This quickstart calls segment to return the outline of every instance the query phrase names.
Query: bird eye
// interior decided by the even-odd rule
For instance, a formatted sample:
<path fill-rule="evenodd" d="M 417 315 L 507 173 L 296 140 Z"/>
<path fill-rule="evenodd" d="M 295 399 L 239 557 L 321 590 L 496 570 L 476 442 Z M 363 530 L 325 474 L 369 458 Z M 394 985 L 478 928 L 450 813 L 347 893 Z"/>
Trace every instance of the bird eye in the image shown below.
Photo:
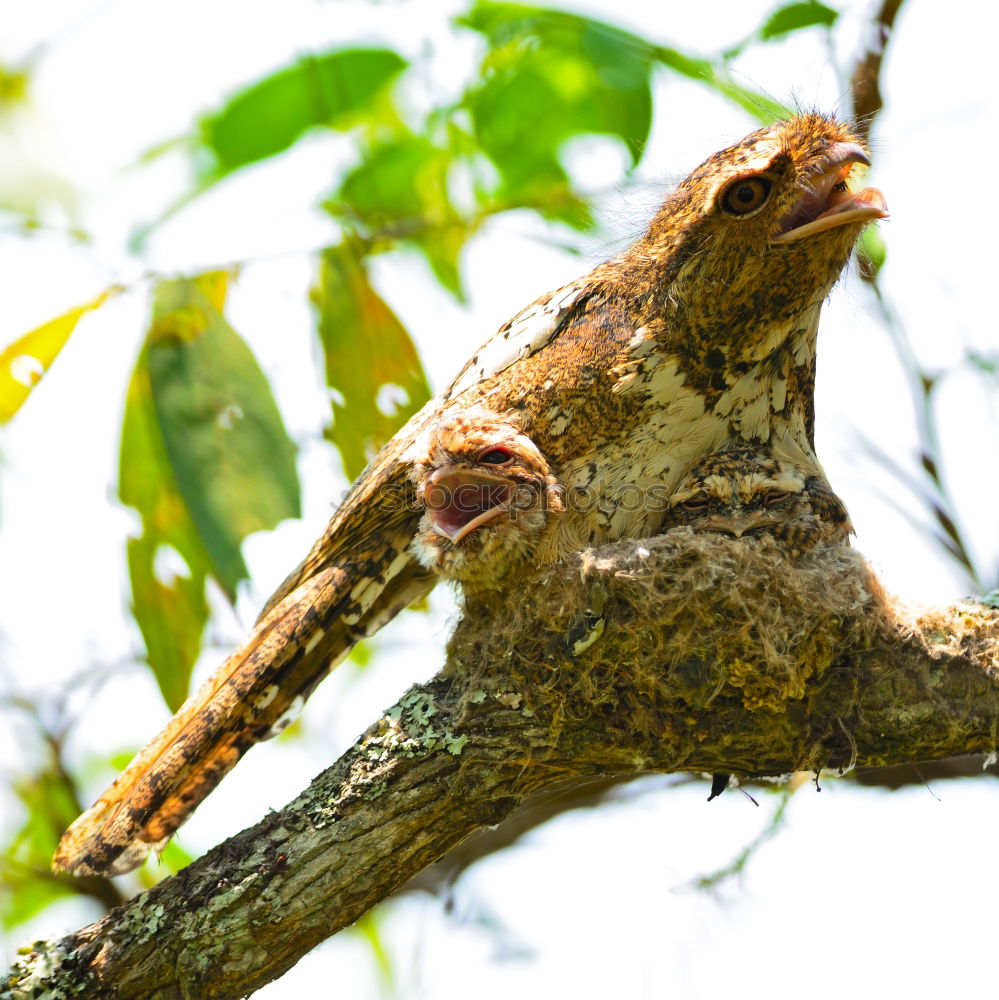
<path fill-rule="evenodd" d="M 767 505 L 774 505 L 782 502 L 788 499 L 792 494 L 788 491 L 774 491 L 766 494 L 764 498 L 764 503 Z"/>
<path fill-rule="evenodd" d="M 764 205 L 768 199 L 772 188 L 772 182 L 766 177 L 751 177 L 737 180 L 727 188 L 722 197 L 722 206 L 727 212 L 739 216 L 747 215 L 755 211 Z"/>
<path fill-rule="evenodd" d="M 509 464 L 513 461 L 513 456 L 511 452 L 504 448 L 492 448 L 483 453 L 478 460 L 480 464 L 499 466 L 503 466 Z"/>
<path fill-rule="evenodd" d="M 678 506 L 682 509 L 688 511 L 698 511 L 707 509 L 708 503 L 706 499 L 702 498 L 692 498 L 682 502 Z"/>

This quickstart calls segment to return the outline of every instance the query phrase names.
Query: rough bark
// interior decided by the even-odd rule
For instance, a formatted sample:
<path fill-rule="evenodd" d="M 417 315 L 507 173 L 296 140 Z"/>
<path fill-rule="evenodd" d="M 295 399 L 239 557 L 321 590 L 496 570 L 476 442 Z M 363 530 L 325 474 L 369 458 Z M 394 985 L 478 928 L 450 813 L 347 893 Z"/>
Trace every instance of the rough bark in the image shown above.
<path fill-rule="evenodd" d="M 440 676 L 409 691 L 295 801 L 103 919 L 58 941 L 36 943 L 9 973 L 3 997 L 174 998 L 237 998 L 278 977 L 316 944 L 341 929 L 478 830 L 498 823 L 537 793 L 579 788 L 591 780 L 641 772 L 731 772 L 746 776 L 917 762 L 991 751 L 999 744 L 999 612 L 974 603 L 919 613 L 886 600 L 860 556 L 845 547 L 822 548 L 792 561 L 770 539 L 736 540 L 678 530 L 653 540 L 608 546 L 551 571 L 517 594 L 466 608 Z"/>

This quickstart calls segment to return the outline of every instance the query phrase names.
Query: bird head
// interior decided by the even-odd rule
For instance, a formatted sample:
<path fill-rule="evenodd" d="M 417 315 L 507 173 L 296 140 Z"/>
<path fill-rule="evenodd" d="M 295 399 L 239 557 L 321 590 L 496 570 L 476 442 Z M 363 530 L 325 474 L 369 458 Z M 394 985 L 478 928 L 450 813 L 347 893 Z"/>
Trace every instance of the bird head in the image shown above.
<path fill-rule="evenodd" d="M 694 466 L 671 497 L 663 528 L 686 526 L 697 532 L 716 532 L 738 537 L 768 533 L 781 537 L 787 536 L 789 527 L 813 527 L 816 520 L 808 499 L 805 476 L 788 463 L 750 449 L 739 449 L 710 455 Z"/>
<path fill-rule="evenodd" d="M 522 430 L 516 413 L 499 415 L 478 406 L 447 415 L 433 425 L 407 456 L 412 462 L 410 477 L 423 512 L 413 548 L 422 565 L 467 587 L 498 587 L 512 568 L 526 560 L 563 506 L 561 490 L 545 456 Z"/>
<path fill-rule="evenodd" d="M 724 331 L 737 331 L 738 342 L 727 345 L 726 362 L 751 361 L 765 357 L 787 337 L 808 308 L 818 308 L 836 281 L 864 225 L 889 215 L 881 192 L 874 188 L 855 189 L 854 173 L 871 162 L 860 140 L 843 124 L 819 113 L 809 113 L 760 129 L 729 148 L 714 154 L 687 176 L 664 203 L 645 236 L 627 255 L 637 271 L 645 270 L 646 280 L 637 283 L 653 303 L 682 313 L 685 338 L 725 345 Z"/>

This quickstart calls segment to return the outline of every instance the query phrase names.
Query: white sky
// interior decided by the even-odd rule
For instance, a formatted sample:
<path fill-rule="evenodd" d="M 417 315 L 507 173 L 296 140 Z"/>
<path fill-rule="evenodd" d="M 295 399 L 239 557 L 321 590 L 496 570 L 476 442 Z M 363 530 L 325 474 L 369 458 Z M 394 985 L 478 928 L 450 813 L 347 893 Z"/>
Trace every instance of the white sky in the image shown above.
<path fill-rule="evenodd" d="M 385 927 L 404 998 L 562 994 L 709 997 L 734 990 L 745 996 L 894 992 L 916 998 L 971 991 L 994 977 L 988 904 L 999 885 L 986 834 L 999 816 L 992 780 L 887 795 L 835 785 L 796 794 L 787 831 L 760 852 L 743 883 L 716 897 L 672 890 L 701 872 L 722 866 L 764 825 L 771 798 L 758 811 L 736 794 L 705 807 L 705 787 L 652 791 L 624 804 L 552 823 L 518 849 L 487 860 L 458 885 L 458 912 L 486 911 L 510 930 L 503 942 L 532 955 L 500 962 L 496 934 L 444 919 L 438 903 L 412 900 L 386 911 Z M 247 259 L 230 315 L 271 378 L 293 437 L 301 443 L 306 516 L 246 544 L 254 580 L 234 616 L 223 611 L 203 673 L 249 625 L 261 601 L 316 537 L 341 486 L 332 452 L 316 440 L 327 411 L 312 364 L 308 250 L 332 238 L 331 225 L 313 209 L 346 151 L 338 140 L 319 138 L 222 186 L 165 225 L 141 260 L 126 252 L 130 228 L 155 217 L 187 184 L 179 158 L 131 170 L 144 149 L 188 130 L 198 113 L 297 53 L 359 39 L 389 42 L 416 56 L 432 28 L 447 85 L 458 86 L 473 53 L 440 30 L 446 5 L 288 1 L 268 5 L 231 1 L 43 2 L 14 9 L 8 0 L 0 56 L 9 64 L 51 39 L 36 76 L 30 114 L 0 124 L 0 186 L 8 193 L 40 166 L 79 185 L 74 210 L 95 243 L 76 247 L 55 232 L 26 241 L 0 235 L 0 345 L 119 281 L 135 282 L 148 267 L 164 273 Z M 113 501 L 123 392 L 145 322 L 142 283 L 87 320 L 27 407 L 0 437 L 0 661 L 26 693 L 51 692 L 86 665 L 128 663 L 140 647 L 127 613 L 123 539 L 136 520 Z M 912 3 L 904 13 L 883 81 L 889 104 L 877 127 L 871 182 L 883 188 L 891 211 L 885 284 L 925 364 L 946 367 L 970 344 L 994 352 L 999 344 L 993 303 L 997 204 L 989 173 L 997 125 L 990 7 L 961 0 L 946 6 Z M 820 336 L 819 452 L 858 529 L 857 545 L 879 567 L 888 586 L 911 600 L 946 601 L 964 592 L 947 563 L 883 498 L 909 501 L 856 447 L 860 429 L 905 461 L 915 442 L 912 409 L 885 334 L 871 317 L 868 292 L 850 278 L 833 293 Z M 304 737 L 295 745 L 256 749 L 186 825 L 180 841 L 195 854 L 289 799 L 410 683 L 438 666 L 450 602 L 440 593 L 432 616 L 405 616 L 383 634 L 377 670 L 340 672 L 310 703 Z M 435 386 L 443 385 L 483 338 L 534 296 L 573 277 L 614 250 L 601 242 L 584 261 L 557 252 L 521 217 L 496 219 L 465 255 L 470 304 L 460 309 L 430 286 L 421 262 L 395 255 L 377 263 L 378 286 L 415 334 Z M 753 126 L 747 118 L 693 85 L 660 77 L 656 128 L 640 175 L 649 183 L 608 203 L 610 242 L 630 239 L 649 215 L 663 185 Z M 983 560 L 999 552 L 996 402 L 966 377 L 944 384 L 941 411 L 946 473 Z M 682 6 L 623 1 L 574 5 L 680 49 L 710 52 L 752 31 L 772 5 L 747 1 Z M 146 672 L 131 668 L 100 693 L 74 735 L 74 747 L 95 754 L 142 743 L 167 717 Z M 824 45 L 814 36 L 754 51 L 738 65 L 748 85 L 825 108 L 846 104 Z M 358 936 L 342 935 L 258 995 L 269 1000 L 315 995 L 379 996 L 370 954 Z M 613 182 L 621 155 L 610 143 L 588 142 L 573 162 L 594 188 Z M 82 903 L 51 910 L 8 943 L 71 929 L 94 916 Z M 10 774 L 30 749 L 19 729 L 0 733 L 0 760 Z M 840 58 L 852 53 L 865 3 L 849 13 Z M 3 798 L 4 825 L 18 819 Z"/>

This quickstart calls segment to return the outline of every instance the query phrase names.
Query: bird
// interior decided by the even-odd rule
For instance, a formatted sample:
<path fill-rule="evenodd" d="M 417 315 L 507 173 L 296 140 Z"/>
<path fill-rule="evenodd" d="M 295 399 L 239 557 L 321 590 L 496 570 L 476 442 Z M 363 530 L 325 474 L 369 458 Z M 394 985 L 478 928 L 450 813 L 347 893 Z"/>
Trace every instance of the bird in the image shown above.
<path fill-rule="evenodd" d="M 742 448 L 712 453 L 698 461 L 689 471 L 669 499 L 669 505 L 660 527 L 662 532 L 684 527 L 696 532 L 715 532 L 741 538 L 766 534 L 777 540 L 792 559 L 821 543 L 848 544 L 853 528 L 845 505 L 821 476 L 811 474 L 761 448 Z M 731 776 L 725 773 L 713 774 L 707 802 L 711 802 L 728 788 Z"/>
<path fill-rule="evenodd" d="M 715 452 L 698 461 L 685 477 L 670 498 L 660 529 L 666 531 L 675 527 L 685 526 L 696 532 L 717 532 L 738 538 L 766 534 L 776 539 L 793 557 L 821 542 L 848 543 L 853 528 L 845 506 L 821 475 L 808 475 L 806 471 L 761 449 L 744 448 Z"/>
<path fill-rule="evenodd" d="M 647 500 L 656 491 L 670 492 L 699 457 L 728 446 L 771 445 L 809 476 L 823 474 L 814 452 L 813 390 L 818 322 L 822 306 L 866 224 L 887 217 L 886 201 L 876 188 L 850 189 L 854 169 L 871 163 L 858 136 L 832 116 L 808 111 L 759 129 L 707 158 L 675 186 L 636 243 L 582 277 L 539 298 L 501 327 L 466 363 L 451 384 L 416 413 L 370 462 L 303 561 L 270 598 L 248 637 L 62 837 L 52 863 L 55 871 L 108 875 L 129 871 L 165 842 L 251 746 L 283 730 L 317 685 L 353 646 L 429 591 L 439 578 L 413 548 L 424 513 L 416 499 L 407 452 L 428 429 L 458 410 L 483 405 L 498 413 L 515 412 L 565 490 L 564 508 L 543 548 L 549 559 L 616 539 L 649 535 L 662 519 L 662 506 Z"/>
<path fill-rule="evenodd" d="M 411 548 L 420 564 L 438 576 L 459 584 L 463 595 L 500 589 L 536 551 L 551 532 L 564 509 L 561 487 L 544 455 L 523 431 L 516 411 L 500 415 L 480 406 L 454 412 L 435 424 L 418 439 L 406 457 L 411 462 L 410 477 L 416 491 L 416 499 L 424 510 Z"/>

